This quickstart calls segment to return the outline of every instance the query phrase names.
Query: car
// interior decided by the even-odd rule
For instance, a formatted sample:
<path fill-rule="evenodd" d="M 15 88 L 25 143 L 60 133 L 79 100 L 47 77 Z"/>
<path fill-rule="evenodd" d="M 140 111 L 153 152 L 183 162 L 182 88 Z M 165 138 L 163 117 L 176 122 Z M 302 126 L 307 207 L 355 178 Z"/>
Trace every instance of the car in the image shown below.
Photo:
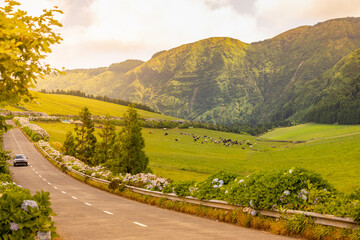
<path fill-rule="evenodd" d="M 18 165 L 23 165 L 28 166 L 28 160 L 24 154 L 16 154 L 13 160 L 13 165 L 14 167 Z"/>

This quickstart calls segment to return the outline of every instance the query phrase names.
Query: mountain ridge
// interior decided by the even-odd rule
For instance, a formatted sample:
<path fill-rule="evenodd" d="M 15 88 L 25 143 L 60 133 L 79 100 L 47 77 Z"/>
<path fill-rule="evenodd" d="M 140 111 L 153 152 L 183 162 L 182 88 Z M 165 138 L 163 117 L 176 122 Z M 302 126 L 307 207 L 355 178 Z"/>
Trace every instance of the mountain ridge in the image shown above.
<path fill-rule="evenodd" d="M 96 69 L 100 73 L 94 76 L 88 73 L 95 70 L 80 70 L 76 72 L 68 71 L 67 77 L 47 76 L 48 82 L 40 80 L 36 88 L 50 90 L 80 90 L 89 94 L 100 95 L 106 95 L 113 98 L 119 98 L 146 104 L 165 114 L 186 119 L 204 121 L 215 123 L 229 123 L 239 121 L 249 121 L 253 122 L 286 120 L 299 121 L 307 120 L 306 115 L 321 97 L 322 92 L 327 88 L 325 75 L 343 58 L 360 48 L 360 18 L 338 18 L 319 23 L 313 26 L 301 26 L 287 31 L 278 35 L 273 38 L 249 44 L 233 38 L 225 37 L 208 38 L 167 50 L 161 51 L 154 54 L 151 59 L 145 62 L 124 62 L 116 64 L 124 71 L 118 72 L 110 67 Z"/>

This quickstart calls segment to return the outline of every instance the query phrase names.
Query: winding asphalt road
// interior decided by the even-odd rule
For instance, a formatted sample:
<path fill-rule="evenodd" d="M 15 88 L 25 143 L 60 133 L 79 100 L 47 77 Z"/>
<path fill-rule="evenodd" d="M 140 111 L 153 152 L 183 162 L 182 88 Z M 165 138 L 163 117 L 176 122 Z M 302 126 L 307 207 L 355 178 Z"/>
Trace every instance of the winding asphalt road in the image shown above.
<path fill-rule="evenodd" d="M 264 240 L 287 239 L 291 238 L 274 235 L 265 232 L 244 228 L 229 224 L 223 223 L 159 208 L 129 200 L 100 190 L 78 181 L 60 171 L 45 159 L 19 129 L 15 128 L 4 134 L 4 148 L 12 151 L 12 155 L 23 153 L 29 158 L 29 166 L 19 167 L 10 167 L 15 182 L 28 189 L 33 193 L 42 190 L 50 192 L 52 207 L 57 215 L 54 219 L 58 234 L 64 239 L 79 240 L 84 239 L 88 240 L 117 239 L 225 239 L 248 240 L 259 239 Z"/>

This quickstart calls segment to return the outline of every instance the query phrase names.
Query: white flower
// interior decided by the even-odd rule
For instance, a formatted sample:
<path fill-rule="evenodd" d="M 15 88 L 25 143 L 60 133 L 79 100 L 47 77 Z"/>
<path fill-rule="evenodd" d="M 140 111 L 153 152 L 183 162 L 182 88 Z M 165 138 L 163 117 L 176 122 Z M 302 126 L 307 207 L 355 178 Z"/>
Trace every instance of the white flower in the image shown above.
<path fill-rule="evenodd" d="M 211 182 L 218 182 L 219 180 L 220 179 L 216 178 Z"/>
<path fill-rule="evenodd" d="M 308 194 L 308 192 L 304 189 L 303 189 L 300 191 L 304 194 Z"/>
<path fill-rule="evenodd" d="M 253 204 L 253 200 L 250 200 L 250 205 L 253 209 L 254 205 Z"/>
<path fill-rule="evenodd" d="M 290 169 L 289 171 L 290 175 L 293 171 L 293 169 Z"/>
<path fill-rule="evenodd" d="M 245 181 L 242 179 L 238 182 L 241 183 Z"/>
<path fill-rule="evenodd" d="M 19 224 L 18 224 L 14 222 L 10 222 L 10 230 L 15 231 L 19 230 Z"/>
<path fill-rule="evenodd" d="M 46 232 L 44 232 L 38 231 L 37 234 L 37 238 L 40 240 L 50 240 L 51 238 L 51 233 L 50 231 Z"/>
<path fill-rule="evenodd" d="M 288 190 L 286 190 L 282 193 L 287 196 L 290 194 L 290 191 Z"/>
<path fill-rule="evenodd" d="M 304 201 L 308 200 L 307 199 L 307 196 L 305 195 L 303 195 L 301 196 Z"/>
<path fill-rule="evenodd" d="M 219 186 L 221 187 L 224 183 L 224 181 L 223 180 L 219 180 Z"/>
<path fill-rule="evenodd" d="M 34 207 L 38 208 L 38 206 L 36 202 L 32 200 L 24 200 L 21 207 L 23 210 L 27 212 L 28 211 L 27 207 L 30 206 L 31 208 L 35 208 Z"/>

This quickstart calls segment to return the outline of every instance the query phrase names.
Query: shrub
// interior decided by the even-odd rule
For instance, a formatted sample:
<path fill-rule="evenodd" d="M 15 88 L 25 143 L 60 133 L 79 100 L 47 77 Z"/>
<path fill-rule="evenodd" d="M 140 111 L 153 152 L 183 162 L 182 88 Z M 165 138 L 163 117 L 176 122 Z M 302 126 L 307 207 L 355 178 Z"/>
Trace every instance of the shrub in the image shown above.
<path fill-rule="evenodd" d="M 0 173 L 0 182 L 11 182 L 12 181 L 10 175 L 6 173 Z"/>
<path fill-rule="evenodd" d="M 42 233 L 56 236 L 54 224 L 51 220 L 51 216 L 55 215 L 50 207 L 49 197 L 49 193 L 46 192 L 36 193 L 33 197 L 28 190 L 18 187 L 14 187 L 9 191 L 5 191 L 0 198 L 0 234 L 3 239 L 34 239 L 37 235 Z"/>
<path fill-rule="evenodd" d="M 116 178 L 112 179 L 108 185 L 108 188 L 113 190 L 118 189 L 120 185 L 122 182 L 120 179 Z"/>
<path fill-rule="evenodd" d="M 228 173 L 224 171 L 221 171 L 217 173 L 212 175 L 204 181 L 196 185 L 196 187 L 193 193 L 193 196 L 198 198 L 201 199 L 224 199 L 224 197 L 226 190 L 226 185 L 233 181 L 236 177 L 236 175 L 234 174 Z"/>
<path fill-rule="evenodd" d="M 164 193 L 175 193 L 177 196 L 181 197 L 190 196 L 191 190 L 190 192 L 190 188 L 194 186 L 194 181 L 181 181 L 173 183 L 167 185 L 163 190 Z"/>
<path fill-rule="evenodd" d="M 118 190 L 121 192 L 123 192 L 126 188 L 125 184 L 123 183 L 122 183 L 118 185 Z"/>
<path fill-rule="evenodd" d="M 43 138 L 38 134 L 33 134 L 35 135 L 32 135 L 31 139 L 36 142 L 37 142 Z"/>
<path fill-rule="evenodd" d="M 252 207 L 252 208 L 271 209 L 276 206 L 279 207 L 300 208 L 306 205 L 307 203 L 309 192 L 309 186 L 318 189 L 327 189 L 327 191 L 333 191 L 333 187 L 326 182 L 320 175 L 314 172 L 300 168 L 295 168 L 287 171 L 265 171 L 253 174 L 241 180 L 236 179 L 233 183 L 229 185 L 229 192 L 226 199 L 229 203 Z"/>

